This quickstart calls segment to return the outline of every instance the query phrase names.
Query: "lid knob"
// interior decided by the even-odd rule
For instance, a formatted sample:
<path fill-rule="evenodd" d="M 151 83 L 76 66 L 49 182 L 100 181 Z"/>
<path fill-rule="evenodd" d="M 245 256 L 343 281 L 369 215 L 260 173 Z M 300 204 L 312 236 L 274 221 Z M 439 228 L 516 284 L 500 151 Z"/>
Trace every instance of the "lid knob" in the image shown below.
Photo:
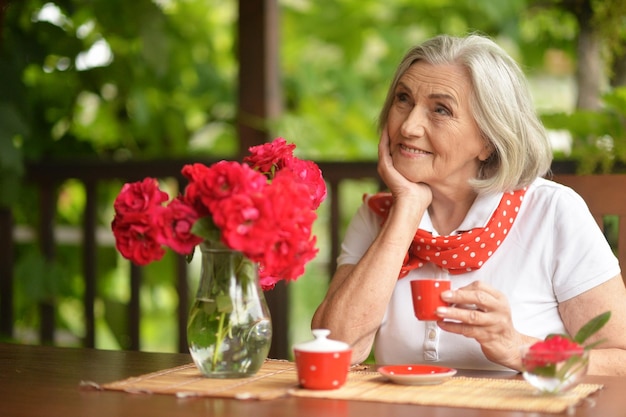
<path fill-rule="evenodd" d="M 313 329 L 312 332 L 316 340 L 323 339 L 327 338 L 330 334 L 331 333 L 329 329 Z"/>
<path fill-rule="evenodd" d="M 349 350 L 350 346 L 346 343 L 328 338 L 331 332 L 329 329 L 313 329 L 312 332 L 314 340 L 298 344 L 294 346 L 295 350 L 310 352 L 336 352 Z"/>

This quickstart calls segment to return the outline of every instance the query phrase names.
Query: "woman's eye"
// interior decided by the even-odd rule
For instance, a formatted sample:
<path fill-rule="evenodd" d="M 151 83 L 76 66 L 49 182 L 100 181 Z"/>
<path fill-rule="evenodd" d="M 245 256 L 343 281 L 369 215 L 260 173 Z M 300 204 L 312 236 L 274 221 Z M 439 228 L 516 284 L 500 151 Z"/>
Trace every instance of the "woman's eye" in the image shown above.
<path fill-rule="evenodd" d="M 396 101 L 404 103 L 409 102 L 410 99 L 409 98 L 408 94 L 407 94 L 403 92 L 400 92 L 396 94 Z"/>
<path fill-rule="evenodd" d="M 435 112 L 439 114 L 448 116 L 452 114 L 451 113 L 446 107 L 442 106 L 436 106 L 435 108 Z"/>

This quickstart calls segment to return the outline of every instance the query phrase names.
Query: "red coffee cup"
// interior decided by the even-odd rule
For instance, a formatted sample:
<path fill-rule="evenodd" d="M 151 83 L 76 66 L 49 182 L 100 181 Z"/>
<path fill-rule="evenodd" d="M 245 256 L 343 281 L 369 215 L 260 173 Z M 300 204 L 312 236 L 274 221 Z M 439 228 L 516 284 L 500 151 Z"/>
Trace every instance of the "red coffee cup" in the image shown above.
<path fill-rule="evenodd" d="M 441 297 L 441 293 L 451 288 L 449 279 L 418 279 L 410 282 L 414 312 L 416 317 L 420 320 L 427 321 L 435 321 L 441 318 L 435 313 L 438 306 L 449 306 L 449 303 L 444 302 Z"/>

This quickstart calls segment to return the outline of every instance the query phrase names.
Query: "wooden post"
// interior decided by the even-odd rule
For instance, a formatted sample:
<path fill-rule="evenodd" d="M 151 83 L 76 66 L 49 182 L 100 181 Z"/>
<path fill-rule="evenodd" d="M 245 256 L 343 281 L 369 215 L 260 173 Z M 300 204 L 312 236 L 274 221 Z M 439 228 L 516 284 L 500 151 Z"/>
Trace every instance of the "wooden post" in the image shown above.
<path fill-rule="evenodd" d="M 238 60 L 239 64 L 238 87 L 238 103 L 237 126 L 240 143 L 240 156 L 246 155 L 248 147 L 264 143 L 272 139 L 267 122 L 279 116 L 282 110 L 282 104 L 279 69 L 279 8 L 277 0 L 239 0 L 239 19 L 237 27 L 238 39 Z"/>
<path fill-rule="evenodd" d="M 13 217 L 11 208 L 7 207 L 0 207 L 0 252 L 3 256 L 0 256 L 0 338 L 13 338 L 13 271 L 14 255 L 13 232 Z"/>
<path fill-rule="evenodd" d="M 239 0 L 239 19 L 237 27 L 238 43 L 239 79 L 237 124 L 239 139 L 239 155 L 241 159 L 246 153 L 249 147 L 272 140 L 268 122 L 278 116 L 282 110 L 279 68 L 279 8 L 277 0 Z M 271 349 L 269 354 L 270 358 L 287 359 L 290 353 L 288 332 L 289 326 L 289 294 L 286 286 L 281 283 L 272 290 L 265 293 L 271 312 L 273 328 L 273 337 Z"/>
<path fill-rule="evenodd" d="M 4 23 L 6 11 L 9 6 L 9 0 L 0 0 L 0 47 L 2 46 L 4 26 Z"/>
<path fill-rule="evenodd" d="M 56 206 L 56 185 L 51 181 L 42 181 L 39 190 L 39 216 L 40 220 L 39 229 L 39 242 L 42 255 L 47 262 L 54 262 L 56 255 L 55 238 L 54 233 Z M 40 343 L 45 344 L 54 345 L 56 301 L 53 297 L 48 297 L 40 302 L 39 309 L 40 318 L 41 322 L 40 327 Z"/>
<path fill-rule="evenodd" d="M 96 237 L 97 221 L 97 181 L 90 179 L 84 181 L 84 185 L 86 194 L 86 203 L 83 215 L 83 231 L 82 260 L 83 274 L 85 289 L 83 300 L 85 319 L 85 326 L 84 347 L 95 348 L 95 305 L 97 282 L 97 252 L 98 250 Z"/>

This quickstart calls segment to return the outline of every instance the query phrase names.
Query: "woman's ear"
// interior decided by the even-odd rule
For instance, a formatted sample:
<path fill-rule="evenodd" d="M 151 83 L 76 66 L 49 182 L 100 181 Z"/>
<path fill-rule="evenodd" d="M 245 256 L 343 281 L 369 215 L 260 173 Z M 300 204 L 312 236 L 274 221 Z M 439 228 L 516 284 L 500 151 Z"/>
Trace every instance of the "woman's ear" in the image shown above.
<path fill-rule="evenodd" d="M 495 148 L 491 141 L 489 141 L 486 137 L 485 139 L 485 143 L 482 150 L 479 154 L 478 159 L 482 162 L 484 162 L 488 160 L 492 155 L 495 152 Z"/>

